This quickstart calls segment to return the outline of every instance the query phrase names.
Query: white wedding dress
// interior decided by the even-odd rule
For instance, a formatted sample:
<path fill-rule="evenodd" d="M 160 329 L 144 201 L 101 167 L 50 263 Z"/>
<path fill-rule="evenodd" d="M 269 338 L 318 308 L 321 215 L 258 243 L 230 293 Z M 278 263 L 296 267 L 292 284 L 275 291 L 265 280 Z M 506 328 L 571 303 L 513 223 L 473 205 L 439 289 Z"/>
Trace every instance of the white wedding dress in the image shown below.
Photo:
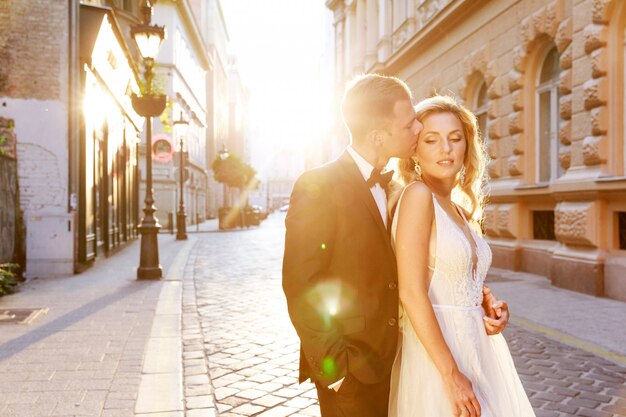
<path fill-rule="evenodd" d="M 444 337 L 461 372 L 469 378 L 482 410 L 482 417 L 535 417 L 534 413 L 517 373 L 506 342 L 502 335 L 488 336 L 483 325 L 482 288 L 492 257 L 491 251 L 486 241 L 472 230 L 472 235 L 476 244 L 478 263 L 473 277 L 472 250 L 465 234 L 443 209 L 433 194 L 436 234 L 435 264 L 428 294 Z M 397 355 L 392 372 L 389 417 L 454 417 L 453 409 L 443 386 L 441 376 L 416 334 L 407 314 L 403 312 L 401 306 L 399 322 L 400 338 Z M 401 197 L 392 224 L 392 242 L 395 248 L 396 229 Z"/>

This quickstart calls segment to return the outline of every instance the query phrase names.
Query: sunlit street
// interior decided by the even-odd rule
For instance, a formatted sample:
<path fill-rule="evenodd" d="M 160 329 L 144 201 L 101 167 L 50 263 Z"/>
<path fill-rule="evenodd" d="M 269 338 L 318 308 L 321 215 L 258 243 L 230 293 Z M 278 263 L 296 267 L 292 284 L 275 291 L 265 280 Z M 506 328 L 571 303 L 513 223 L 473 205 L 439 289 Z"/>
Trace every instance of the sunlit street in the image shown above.
<path fill-rule="evenodd" d="M 626 0 L 0 0 L 0 417 L 626 417 Z"/>

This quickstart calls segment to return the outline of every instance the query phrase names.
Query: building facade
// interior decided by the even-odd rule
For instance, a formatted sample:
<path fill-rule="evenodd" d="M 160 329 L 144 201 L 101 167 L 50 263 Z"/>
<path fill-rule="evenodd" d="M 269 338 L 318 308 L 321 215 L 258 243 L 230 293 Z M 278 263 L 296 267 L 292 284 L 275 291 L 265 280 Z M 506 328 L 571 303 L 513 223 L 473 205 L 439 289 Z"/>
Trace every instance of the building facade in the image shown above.
<path fill-rule="evenodd" d="M 418 100 L 436 92 L 455 95 L 477 115 L 490 160 L 488 168 L 490 197 L 485 212 L 485 230 L 494 254 L 494 266 L 549 276 L 554 285 L 586 293 L 626 300 L 626 150 L 624 146 L 625 48 L 626 2 L 614 0 L 557 0 L 547 1 L 519 0 L 328 0 L 325 5 L 334 12 L 336 61 L 335 72 L 337 86 L 361 71 L 393 74 L 406 81 Z"/>
<path fill-rule="evenodd" d="M 71 274 L 87 267 L 97 256 L 106 256 L 136 236 L 138 217 L 137 145 L 139 132 L 143 129 L 141 118 L 133 111 L 128 94 L 138 91 L 136 65 L 124 29 L 110 8 L 102 7 L 100 3 L 20 1 L 3 1 L 0 10 L 0 103 L 0 116 L 11 119 L 14 127 L 18 182 L 19 210 L 23 215 L 25 247 L 25 272 L 29 278 Z M 137 11 L 129 2 L 119 15 L 130 22 L 139 22 Z"/>
<path fill-rule="evenodd" d="M 213 63 L 212 70 L 207 73 L 207 127 L 208 131 L 206 153 L 207 165 L 210 167 L 220 151 L 227 146 L 229 131 L 229 85 L 228 48 L 229 36 L 220 0 L 207 0 L 205 7 L 205 34 L 209 51 L 209 55 Z M 218 208 L 224 204 L 224 191 L 225 187 L 214 180 L 212 171 L 209 171 L 210 185 L 215 192 L 210 196 L 208 204 L 210 217 L 218 217 Z"/>
<path fill-rule="evenodd" d="M 168 97 L 168 106 L 160 119 L 154 121 L 151 142 L 158 150 L 160 155 L 153 165 L 153 176 L 155 197 L 156 215 L 163 226 L 173 230 L 180 199 L 180 153 L 182 140 L 187 177 L 183 184 L 183 198 L 188 225 L 204 221 L 207 217 L 207 203 L 209 192 L 208 167 L 206 163 L 206 131 L 207 103 L 206 74 L 211 68 L 211 63 L 208 53 L 208 49 L 189 2 L 161 0 L 155 5 L 153 23 L 166 26 L 167 36 L 161 47 L 157 61 L 157 85 L 160 81 L 165 93 Z M 188 123 L 184 132 L 175 124 L 178 119 Z"/>

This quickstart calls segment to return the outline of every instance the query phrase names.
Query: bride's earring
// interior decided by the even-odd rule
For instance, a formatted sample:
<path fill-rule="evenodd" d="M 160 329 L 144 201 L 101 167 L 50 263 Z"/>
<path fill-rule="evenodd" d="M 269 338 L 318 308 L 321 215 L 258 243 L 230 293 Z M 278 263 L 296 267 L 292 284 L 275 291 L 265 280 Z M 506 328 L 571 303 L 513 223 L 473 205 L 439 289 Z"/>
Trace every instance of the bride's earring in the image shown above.
<path fill-rule="evenodd" d="M 463 186 L 465 181 L 465 175 L 466 169 L 465 165 L 463 165 L 460 171 L 459 178 L 460 185 Z"/>
<path fill-rule="evenodd" d="M 422 171 L 421 166 L 420 166 L 418 161 L 414 161 L 415 163 L 414 171 L 415 171 L 416 176 L 418 180 L 421 180 L 422 176 Z"/>

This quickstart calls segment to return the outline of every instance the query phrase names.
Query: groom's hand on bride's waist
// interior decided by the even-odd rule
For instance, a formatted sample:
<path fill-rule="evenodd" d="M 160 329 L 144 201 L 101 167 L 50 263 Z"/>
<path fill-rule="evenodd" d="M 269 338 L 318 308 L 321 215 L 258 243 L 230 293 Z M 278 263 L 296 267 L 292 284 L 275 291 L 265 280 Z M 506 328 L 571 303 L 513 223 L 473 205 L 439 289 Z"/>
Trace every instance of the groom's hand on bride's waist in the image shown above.
<path fill-rule="evenodd" d="M 488 335 L 494 335 L 502 332 L 508 323 L 509 319 L 509 311 L 507 303 L 502 300 L 498 300 L 487 286 L 483 286 L 483 301 L 482 305 L 485 313 L 484 320 L 485 329 Z"/>

